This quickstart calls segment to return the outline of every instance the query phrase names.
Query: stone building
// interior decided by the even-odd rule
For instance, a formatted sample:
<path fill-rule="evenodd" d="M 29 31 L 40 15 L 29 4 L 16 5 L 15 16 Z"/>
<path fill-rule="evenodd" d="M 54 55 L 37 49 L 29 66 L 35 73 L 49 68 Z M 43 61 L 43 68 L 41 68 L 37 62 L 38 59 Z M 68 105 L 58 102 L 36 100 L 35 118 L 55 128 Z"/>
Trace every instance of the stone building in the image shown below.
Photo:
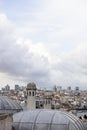
<path fill-rule="evenodd" d="M 50 95 L 48 95 L 36 96 L 36 89 L 37 91 L 36 84 L 34 83 L 30 83 L 28 84 L 27 85 L 26 91 L 27 93 L 27 109 L 31 109 L 30 110 L 38 108 L 41 109 L 41 108 L 44 109 L 51 109 L 51 107 L 52 99 Z"/>
<path fill-rule="evenodd" d="M 27 84 L 27 90 L 26 88 L 27 94 L 27 109 L 36 109 L 36 97 L 35 99 L 36 93 L 36 84 L 32 83 L 28 83 L 30 84 Z"/>
<path fill-rule="evenodd" d="M 12 130 L 12 128 L 13 118 L 11 114 L 0 114 L 0 130 Z"/>
<path fill-rule="evenodd" d="M 37 109 L 35 110 L 31 110 L 25 111 L 15 114 L 14 113 L 13 120 L 13 126 L 14 130 L 86 130 L 86 129 L 83 123 L 80 119 L 73 115 L 68 113 L 56 110 L 49 110 L 41 109 Z"/>
<path fill-rule="evenodd" d="M 13 114 L 19 112 L 23 110 L 21 106 L 20 105 L 9 98 L 5 96 L 0 96 L 0 130 L 12 130 L 13 116 Z"/>

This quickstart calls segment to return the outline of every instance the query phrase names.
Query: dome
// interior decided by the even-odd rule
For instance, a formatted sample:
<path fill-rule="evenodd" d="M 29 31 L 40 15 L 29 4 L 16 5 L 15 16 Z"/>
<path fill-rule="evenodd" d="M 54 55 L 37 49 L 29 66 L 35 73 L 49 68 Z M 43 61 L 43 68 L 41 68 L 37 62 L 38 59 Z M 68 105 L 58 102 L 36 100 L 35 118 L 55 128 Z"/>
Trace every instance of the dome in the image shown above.
<path fill-rule="evenodd" d="M 36 90 L 36 84 L 34 83 L 28 83 L 27 86 L 27 88 L 25 89 L 30 90 Z"/>
<path fill-rule="evenodd" d="M 83 123 L 80 119 L 75 116 L 68 113 L 55 110 L 50 110 L 40 109 L 38 110 L 31 110 L 20 112 L 16 114 L 13 115 L 13 129 L 16 130 L 85 130 L 85 127 Z"/>
<path fill-rule="evenodd" d="M 7 112 L 11 113 L 18 112 L 22 110 L 22 107 L 17 103 L 9 98 L 5 96 L 0 96 L 0 113 L 9 113 Z"/>

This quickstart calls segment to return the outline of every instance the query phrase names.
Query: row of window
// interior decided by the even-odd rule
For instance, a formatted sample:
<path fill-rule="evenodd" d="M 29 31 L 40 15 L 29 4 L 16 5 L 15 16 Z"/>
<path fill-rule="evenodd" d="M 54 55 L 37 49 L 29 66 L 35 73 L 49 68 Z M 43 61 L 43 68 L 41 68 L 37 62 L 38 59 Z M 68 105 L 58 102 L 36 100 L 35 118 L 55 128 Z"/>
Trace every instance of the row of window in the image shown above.
<path fill-rule="evenodd" d="M 27 91 L 27 95 L 30 96 L 35 96 L 35 92 L 33 91 Z"/>
<path fill-rule="evenodd" d="M 37 104 L 51 104 L 51 101 L 49 100 L 46 100 L 42 101 L 36 101 Z"/>

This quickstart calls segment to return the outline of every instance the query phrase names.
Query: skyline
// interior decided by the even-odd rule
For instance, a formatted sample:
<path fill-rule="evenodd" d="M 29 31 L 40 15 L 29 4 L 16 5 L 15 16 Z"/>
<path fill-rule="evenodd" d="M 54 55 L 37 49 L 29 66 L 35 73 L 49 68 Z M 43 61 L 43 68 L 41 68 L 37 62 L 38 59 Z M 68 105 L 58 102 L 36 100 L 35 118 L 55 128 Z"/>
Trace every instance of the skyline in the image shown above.
<path fill-rule="evenodd" d="M 81 1 L 77 0 L 70 1 L 72 0 L 41 0 L 34 1 L 26 0 L 27 1 L 21 0 L 10 1 L 4 0 L 0 0 L 0 86 L 4 86 L 7 84 L 14 86 L 14 84 L 25 85 L 29 82 L 34 82 L 40 87 L 46 87 L 48 88 L 55 85 L 67 87 L 67 86 L 71 86 L 73 88 L 78 85 L 82 89 L 87 89 L 87 59 L 86 61 L 87 53 L 87 19 L 86 15 L 87 9 L 87 3 L 85 0 Z"/>
<path fill-rule="evenodd" d="M 32 82 L 30 82 L 25 85 L 14 84 L 14 86 L 13 87 L 8 84 L 6 84 L 6 85 L 1 87 L 0 90 L 4 91 L 17 90 L 25 90 L 26 89 L 28 84 L 30 83 L 32 84 L 33 83 L 36 85 L 36 89 L 39 90 L 49 90 L 53 91 L 51 90 L 56 91 L 57 90 L 58 91 L 67 90 L 67 92 L 72 91 L 70 90 L 74 90 L 78 92 L 80 92 L 78 91 L 83 89 L 79 89 L 81 88 L 78 86 L 74 86 L 74 88 L 70 87 L 72 86 L 67 86 L 65 87 L 56 85 L 52 86 L 49 87 L 51 88 L 46 88 L 45 86 L 43 87 L 37 86 L 38 85 L 33 82 L 31 83 Z M 8 89 L 8 87 L 9 87 L 9 88 Z M 83 90 L 83 91 L 84 91 L 85 90 Z"/>

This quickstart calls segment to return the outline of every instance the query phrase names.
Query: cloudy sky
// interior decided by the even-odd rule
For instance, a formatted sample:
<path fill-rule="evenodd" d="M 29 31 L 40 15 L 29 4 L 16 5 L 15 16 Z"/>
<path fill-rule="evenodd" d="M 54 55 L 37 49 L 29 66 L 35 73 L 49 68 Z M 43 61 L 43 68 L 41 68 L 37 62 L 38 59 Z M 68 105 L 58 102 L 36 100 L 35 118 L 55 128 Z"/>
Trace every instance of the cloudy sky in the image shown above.
<path fill-rule="evenodd" d="M 14 84 L 25 85 L 29 82 L 35 82 L 38 87 L 47 88 L 51 88 L 55 85 L 62 86 L 65 88 L 68 86 L 72 86 L 73 89 L 75 86 L 79 86 L 82 89 L 87 89 L 87 1 L 85 0 L 13 0 L 0 0 L 0 88 L 8 84 L 13 88 Z"/>

